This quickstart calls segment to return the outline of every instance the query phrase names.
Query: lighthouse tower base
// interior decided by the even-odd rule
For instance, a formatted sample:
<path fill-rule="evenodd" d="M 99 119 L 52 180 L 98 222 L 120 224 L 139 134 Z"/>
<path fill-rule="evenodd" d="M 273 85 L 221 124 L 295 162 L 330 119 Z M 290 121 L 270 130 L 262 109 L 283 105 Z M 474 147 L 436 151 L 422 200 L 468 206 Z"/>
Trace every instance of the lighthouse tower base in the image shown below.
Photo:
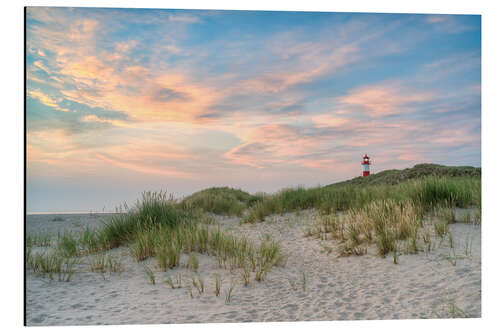
<path fill-rule="evenodd" d="M 367 155 L 366 153 L 363 158 L 362 163 L 361 163 L 363 167 L 362 176 L 362 177 L 366 177 L 370 175 L 370 163 L 371 165 L 370 159 Z"/>

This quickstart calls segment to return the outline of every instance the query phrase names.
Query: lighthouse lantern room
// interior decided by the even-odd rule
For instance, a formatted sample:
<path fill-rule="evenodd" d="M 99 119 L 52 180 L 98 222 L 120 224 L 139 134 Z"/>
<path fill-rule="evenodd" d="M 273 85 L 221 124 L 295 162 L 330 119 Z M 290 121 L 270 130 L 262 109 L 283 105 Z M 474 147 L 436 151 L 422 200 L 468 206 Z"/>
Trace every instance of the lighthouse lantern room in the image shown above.
<path fill-rule="evenodd" d="M 363 158 L 362 164 L 363 168 L 362 176 L 365 177 L 370 175 L 370 166 L 371 162 L 370 159 L 366 153 Z"/>

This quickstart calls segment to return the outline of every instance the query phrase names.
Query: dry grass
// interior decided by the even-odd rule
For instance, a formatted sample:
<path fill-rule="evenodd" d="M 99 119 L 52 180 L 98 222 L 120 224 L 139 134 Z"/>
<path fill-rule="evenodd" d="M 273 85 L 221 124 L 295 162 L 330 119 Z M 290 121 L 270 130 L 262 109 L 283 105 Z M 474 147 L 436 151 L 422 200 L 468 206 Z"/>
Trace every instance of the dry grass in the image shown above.
<path fill-rule="evenodd" d="M 204 281 L 202 277 L 200 276 L 196 277 L 196 279 L 193 275 L 192 280 L 192 285 L 198 290 L 199 294 L 201 294 L 203 293 L 205 288 L 204 285 Z"/>
<path fill-rule="evenodd" d="M 89 266 L 91 271 L 98 273 L 103 274 L 107 272 L 112 273 L 116 273 L 120 274 L 124 270 L 123 265 L 120 259 L 115 257 L 111 255 L 99 254 L 100 255 L 93 256 L 89 258 Z"/>
<path fill-rule="evenodd" d="M 328 215 L 321 217 L 318 223 L 310 234 L 319 235 L 319 238 L 324 239 L 332 238 L 340 241 L 339 251 L 340 255 L 362 255 L 367 253 L 367 247 L 373 243 L 375 244 L 379 255 L 384 256 L 388 253 L 395 250 L 398 241 L 405 240 L 409 240 L 411 252 L 418 252 L 418 244 L 417 246 L 418 232 L 423 224 L 423 210 L 411 201 L 379 200 L 371 203 L 362 208 L 349 210 L 346 214 L 340 215 Z"/>
<path fill-rule="evenodd" d="M 198 258 L 195 253 L 191 253 L 189 256 L 188 262 L 187 263 L 187 267 L 195 272 L 198 272 L 199 264 L 199 262 Z"/>
<path fill-rule="evenodd" d="M 449 224 L 445 221 L 440 219 L 436 219 L 438 220 L 434 221 L 434 229 L 435 235 L 441 238 L 444 238 L 449 232 Z"/>
<path fill-rule="evenodd" d="M 454 248 L 454 240 L 449 231 L 449 224 L 458 222 L 454 205 L 446 200 L 442 202 L 442 206 L 434 206 L 426 212 L 425 205 L 416 204 L 413 200 L 399 200 L 388 199 L 374 201 L 361 208 L 351 209 L 345 212 L 325 215 L 320 215 L 315 224 L 306 230 L 306 236 L 327 240 L 332 239 L 338 242 L 337 252 L 339 256 L 364 255 L 373 244 L 378 254 L 383 257 L 392 252 L 394 263 L 398 262 L 399 254 L 416 254 L 422 251 L 429 253 L 433 247 L 431 231 L 443 241 L 447 238 L 450 248 Z M 465 215 L 464 223 L 472 223 L 472 217 Z"/>

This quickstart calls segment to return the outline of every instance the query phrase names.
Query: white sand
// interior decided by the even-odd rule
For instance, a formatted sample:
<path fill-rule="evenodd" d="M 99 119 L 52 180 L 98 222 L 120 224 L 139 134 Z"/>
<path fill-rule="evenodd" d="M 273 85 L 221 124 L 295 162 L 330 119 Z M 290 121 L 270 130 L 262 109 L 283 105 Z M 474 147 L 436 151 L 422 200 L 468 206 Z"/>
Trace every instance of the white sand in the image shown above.
<path fill-rule="evenodd" d="M 433 240 L 435 247 L 430 254 L 400 255 L 399 264 L 394 265 L 392 255 L 385 258 L 377 257 L 372 247 L 366 256 L 337 257 L 335 241 L 330 240 L 322 241 L 304 236 L 305 230 L 316 218 L 314 210 L 300 213 L 268 217 L 264 223 L 240 224 L 238 218 L 218 218 L 222 227 L 235 233 L 257 240 L 268 234 L 282 244 L 289 257 L 286 267 L 273 268 L 264 282 L 252 281 L 250 286 L 244 287 L 239 273 L 217 268 L 215 258 L 200 255 L 199 275 L 205 280 L 205 292 L 200 296 L 195 288 L 191 299 L 187 286 L 195 274 L 183 266 L 167 272 L 160 272 L 154 259 L 139 264 L 127 254 L 127 248 L 121 248 L 108 252 L 123 259 L 124 273 L 107 275 L 105 281 L 100 274 L 90 272 L 87 258 L 82 258 L 83 262 L 70 282 L 60 282 L 28 272 L 26 278 L 27 292 L 27 325 L 70 325 L 231 322 L 377 319 L 429 318 L 449 317 L 454 308 L 462 309 L 469 317 L 481 317 L 481 227 L 460 223 L 449 226 L 454 239 L 456 266 L 449 257 L 454 254 L 447 241 Z M 85 225 L 98 226 L 102 221 L 103 216 L 65 215 L 65 221 L 52 222 L 53 215 L 27 216 L 27 233 L 49 232 L 55 235 L 62 230 L 81 231 Z M 172 290 L 164 281 L 168 275 L 175 277 L 178 273 L 182 275 L 185 287 Z M 156 273 L 157 284 L 151 285 L 142 267 L 147 263 Z M 216 272 L 223 276 L 222 295 L 217 298 L 214 293 Z M 236 284 L 231 302 L 226 305 L 224 294 L 233 279 Z M 307 275 L 306 291 L 302 290 L 302 271 Z M 470 244 L 472 255 L 465 256 L 466 244 Z M 290 279 L 296 283 L 297 291 L 291 288 Z M 188 257 L 183 256 L 180 262 L 185 263 Z M 333 248 L 333 252 L 327 253 L 327 248 Z"/>

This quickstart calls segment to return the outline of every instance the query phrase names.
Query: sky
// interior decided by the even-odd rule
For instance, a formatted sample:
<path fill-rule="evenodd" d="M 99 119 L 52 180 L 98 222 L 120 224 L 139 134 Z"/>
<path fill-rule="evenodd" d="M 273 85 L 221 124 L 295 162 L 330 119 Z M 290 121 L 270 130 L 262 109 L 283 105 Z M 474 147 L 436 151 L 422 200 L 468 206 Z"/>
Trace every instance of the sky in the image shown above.
<path fill-rule="evenodd" d="M 112 211 L 123 202 L 132 203 L 146 190 L 165 190 L 178 198 L 211 186 L 228 186 L 252 192 L 275 192 L 286 187 L 324 185 L 362 175 L 361 159 L 366 152 L 372 159 L 372 172 L 410 167 L 419 163 L 481 166 L 481 17 L 477 15 L 364 14 L 358 13 L 176 10 L 31 7 L 26 10 L 26 178 L 27 212 Z"/>

